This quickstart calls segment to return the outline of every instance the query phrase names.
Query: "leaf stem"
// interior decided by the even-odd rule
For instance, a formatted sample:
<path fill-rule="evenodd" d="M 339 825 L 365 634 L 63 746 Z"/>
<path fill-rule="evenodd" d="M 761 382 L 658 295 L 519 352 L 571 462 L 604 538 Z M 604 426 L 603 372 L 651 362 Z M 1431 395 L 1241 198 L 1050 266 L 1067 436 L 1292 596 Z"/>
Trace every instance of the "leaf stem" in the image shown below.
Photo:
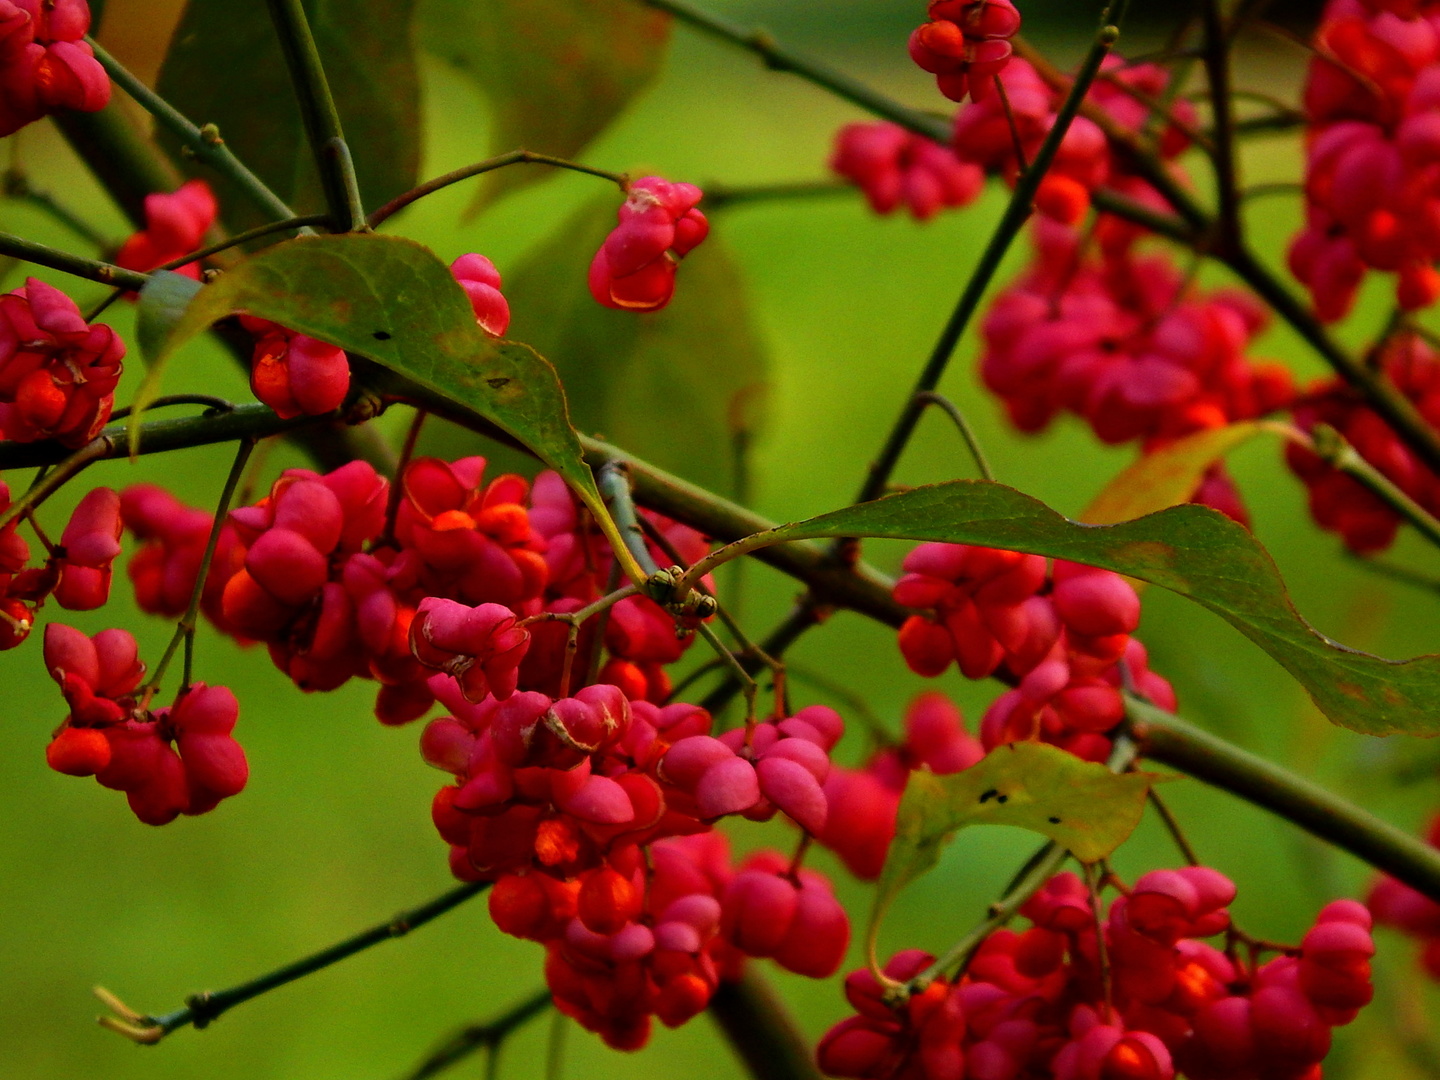
<path fill-rule="evenodd" d="M 82 278 L 113 286 L 118 285 L 135 290 L 142 288 L 149 279 L 148 275 L 116 266 L 110 263 L 77 255 L 8 233 L 0 233 L 0 255 L 6 255 Z"/>
<path fill-rule="evenodd" d="M 1440 901 L 1440 851 L 1316 784 L 1128 694 L 1126 704 L 1129 731 L 1139 744 L 1142 756 L 1181 770 L 1210 785 L 1225 790 L 1300 827 L 1325 842 L 1347 852 L 1432 898 Z"/>
<path fill-rule="evenodd" d="M 486 890 L 490 882 L 469 882 L 452 889 L 430 901 L 316 953 L 229 989 L 192 995 L 183 1007 L 164 1014 L 153 1015 L 137 1014 L 107 990 L 97 987 L 95 993 L 117 1015 L 100 1017 L 100 1024 L 141 1044 L 154 1044 L 175 1030 L 188 1025 L 202 1029 L 232 1008 L 274 989 L 321 970 L 386 940 L 404 936 Z"/>
<path fill-rule="evenodd" d="M 493 1052 L 516 1030 L 551 1007 L 553 1000 L 549 989 L 544 989 L 518 1003 L 492 1019 L 464 1026 L 450 1036 L 412 1070 L 405 1074 L 404 1080 L 427 1080 L 453 1067 L 478 1051 L 485 1050 Z"/>
<path fill-rule="evenodd" d="M 1032 214 L 1034 197 L 1089 89 L 1118 38 L 1120 32 L 1107 22 L 1098 32 L 1031 166 L 1020 176 L 1010 200 L 917 381 L 916 385 L 853 501 L 868 502 L 882 494 L 926 407 L 921 395 L 936 390 L 954 352 L 1009 249 Z"/>
<path fill-rule="evenodd" d="M 921 405 L 932 405 L 941 409 L 954 423 L 967 447 L 982 478 L 988 481 L 995 481 L 995 476 L 986 456 L 972 428 L 963 412 L 954 401 L 939 392 L 931 390 L 916 395 Z"/>
<path fill-rule="evenodd" d="M 1327 424 L 1316 423 L 1309 435 L 1291 425 L 1275 425 L 1285 438 L 1311 452 L 1331 466 L 1356 480 L 1395 513 L 1413 526 L 1432 544 L 1440 547 L 1440 522 L 1425 509 L 1358 453 L 1339 431 Z"/>
<path fill-rule="evenodd" d="M 626 174 L 612 172 L 562 158 L 521 149 L 512 151 L 465 166 L 427 181 L 410 190 L 399 195 L 370 214 L 367 223 L 373 229 L 409 205 L 427 196 L 466 179 L 516 164 L 543 164 L 608 180 L 618 185 L 623 191 L 627 182 Z"/>
<path fill-rule="evenodd" d="M 86 41 L 94 51 L 95 56 L 112 80 L 138 104 L 154 117 L 158 124 L 176 138 L 195 158 L 232 182 L 264 213 L 272 218 L 289 220 L 297 217 L 296 213 L 255 174 L 238 159 L 225 143 L 218 129 L 212 124 L 200 128 L 122 65 L 91 36 Z"/>
<path fill-rule="evenodd" d="M 291 78 L 335 231 L 360 231 L 367 228 L 352 158 L 344 137 L 340 119 L 302 0 L 266 0 Z"/>

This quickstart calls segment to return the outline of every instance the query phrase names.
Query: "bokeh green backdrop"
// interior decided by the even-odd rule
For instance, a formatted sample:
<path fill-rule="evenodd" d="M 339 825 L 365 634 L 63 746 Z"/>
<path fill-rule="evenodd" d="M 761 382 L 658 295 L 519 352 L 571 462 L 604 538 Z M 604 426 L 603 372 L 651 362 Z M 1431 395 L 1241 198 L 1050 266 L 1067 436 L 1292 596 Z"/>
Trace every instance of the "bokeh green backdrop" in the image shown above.
<path fill-rule="evenodd" d="M 418 759 L 415 730 L 384 730 L 370 717 L 371 685 L 352 685 L 327 696 L 300 697 L 257 650 L 242 652 L 205 629 L 198 654 L 201 677 L 233 686 L 242 699 L 241 739 L 253 764 L 250 789 L 212 814 L 152 830 L 133 821 L 118 794 L 46 770 L 42 750 L 62 704 L 41 666 L 38 640 L 0 659 L 0 1077 L 381 1080 L 401 1074 L 437 1037 L 540 986 L 540 948 L 499 935 L 477 901 L 417 933 L 239 1008 L 204 1032 L 182 1031 L 156 1048 L 138 1048 L 94 1026 L 88 986 L 99 981 L 142 1010 L 173 1009 L 190 991 L 227 986 L 321 946 L 444 890 L 449 878 L 426 808 L 440 778 Z M 714 222 L 742 264 L 753 318 L 773 357 L 770 424 L 752 453 L 755 508 L 779 520 L 829 510 L 847 501 L 962 285 L 1004 197 L 993 189 L 979 206 L 920 227 L 906 219 L 877 220 L 854 198 L 732 208 Z M 822 177 L 833 130 L 860 114 L 797 80 L 763 71 L 751 58 L 678 31 L 664 77 L 586 156 L 599 165 L 730 184 Z M 1325 781 L 1405 826 L 1418 826 L 1435 797 L 1433 774 L 1399 788 L 1394 776 L 1435 753 L 1419 741 L 1365 740 L 1329 726 L 1281 670 L 1222 623 L 1185 601 L 1151 590 L 1141 635 L 1191 718 Z M 1339 640 L 1396 657 L 1435 650 L 1433 595 L 1390 584 L 1355 567 L 1308 521 L 1301 489 L 1284 471 L 1273 443 L 1241 451 L 1231 466 L 1303 614 Z M 1230 798 L 1182 780 L 1166 790 L 1202 856 L 1240 882 L 1236 915 L 1252 934 L 1296 939 L 1320 903 L 1364 888 L 1366 869 Z M 943 388 L 970 412 L 1002 480 L 1075 514 L 1128 459 L 1066 421 L 1040 439 L 1015 436 L 975 378 L 975 337 L 966 340 Z M 828 5 L 714 2 L 714 7 L 757 18 L 909 101 L 940 108 L 929 79 L 904 61 L 903 37 L 919 5 L 857 0 Z M 883 933 L 883 947 L 943 947 L 968 927 L 1035 843 L 1030 835 L 996 829 L 964 833 L 934 872 L 903 895 Z M 507 271 L 596 190 L 588 179 L 563 174 L 460 223 L 469 192 L 452 188 L 397 219 L 394 227 L 433 246 L 444 259 L 478 249 Z M 1400 938 L 1382 935 L 1379 1005 L 1339 1037 L 1326 1075 L 1353 1078 L 1418 1076 L 1401 1048 L 1409 1023 L 1435 1005 Z M 841 681 L 892 726 L 921 683 L 901 664 L 890 632 L 843 613 L 793 650 L 795 664 Z M 633 1056 L 614 1054 L 577 1029 L 566 1040 L 567 1077 L 737 1077 L 741 1068 L 705 1017 Z M 485 105 L 446 68 L 426 67 L 427 176 L 486 154 Z M 31 175 L 119 239 L 126 226 L 56 137 L 43 127 L 22 134 L 19 149 Z M 96 467 L 89 482 L 161 481 L 195 504 L 213 502 L 229 459 L 223 448 Z M 968 474 L 969 465 L 951 429 L 928 418 L 899 475 L 908 484 Z M 812 1038 L 845 1013 L 837 979 L 818 984 L 772 972 Z M 116 624 L 133 628 L 150 658 L 162 648 L 170 626 L 135 614 L 121 583 L 109 610 L 69 618 L 89 632 Z M 759 568 L 748 575 L 744 619 L 759 633 L 787 610 L 795 584 Z M 1299 217 L 1293 199 L 1255 202 L 1249 214 L 1261 252 L 1277 264 Z M 244 400 L 248 391 L 231 366 L 200 348 L 176 366 L 176 380 Z M 1301 61 L 1254 45 L 1242 66 L 1247 80 L 1293 98 Z M 1246 151 L 1250 181 L 1294 179 L 1299 143 L 1275 137 Z M 1116 861 L 1126 875 L 1176 859 L 1164 836 L 1149 820 Z M 539 1075 L 549 1023 L 540 1020 L 507 1047 L 502 1076 Z M 79 243 L 30 208 L 0 203 L 0 227 L 71 247 Z M 1056 52 L 1074 57 L 1091 7 L 1052 0 Z M 938 681 L 976 720 L 996 690 L 951 676 Z M 1277 331 L 1264 344 L 1307 379 L 1320 369 L 1290 335 Z M 1384 312 L 1382 285 L 1345 333 L 1358 343 Z M 842 877 L 842 891 L 861 926 L 869 895 Z M 1432 556 L 1407 537 L 1394 557 L 1421 568 Z M 734 835 L 742 849 L 785 834 L 751 827 Z M 875 544 L 869 556 L 893 570 L 903 548 Z M 43 515 L 58 527 L 75 498 L 66 492 Z M 267 460 L 269 473 L 300 460 L 283 447 Z M 112 321 L 128 337 L 133 313 L 120 305 Z M 99 287 L 64 282 L 86 304 Z M 394 433 L 409 421 L 399 410 L 382 422 Z M 826 699 L 800 681 L 799 700 Z"/>

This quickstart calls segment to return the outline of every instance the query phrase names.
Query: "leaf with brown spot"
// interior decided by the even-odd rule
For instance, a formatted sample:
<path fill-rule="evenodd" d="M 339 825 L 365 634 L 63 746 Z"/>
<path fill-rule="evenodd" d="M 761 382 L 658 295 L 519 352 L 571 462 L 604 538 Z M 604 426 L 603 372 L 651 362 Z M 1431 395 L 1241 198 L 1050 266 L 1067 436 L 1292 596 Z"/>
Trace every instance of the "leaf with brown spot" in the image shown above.
<path fill-rule="evenodd" d="M 973 766 L 953 775 L 937 776 L 922 769 L 911 774 L 898 811 L 895 836 L 878 884 L 871 924 L 879 921 L 898 891 L 937 864 L 943 846 L 963 827 L 985 824 L 1009 825 L 1041 833 L 1072 852 L 1082 862 L 1093 863 L 1106 858 L 1130 836 L 1142 816 L 1148 792 L 1157 777 L 1144 772 L 1114 773 L 1107 766 L 1082 760 L 1057 747 L 1040 743 L 1017 743 L 999 746 Z"/>
<path fill-rule="evenodd" d="M 1248 530 L 1207 507 L 1182 505 L 1132 521 L 1102 527 L 1072 522 L 1033 498 L 1005 486 L 981 481 L 955 481 L 918 488 L 762 533 L 766 543 L 834 537 L 875 537 L 984 545 L 1065 559 L 1107 569 L 1175 591 L 1214 611 L 1285 667 L 1333 722 L 1364 734 L 1440 735 L 1440 656 L 1428 655 L 1398 662 L 1346 647 L 1313 629 L 1296 611 L 1271 556 Z"/>

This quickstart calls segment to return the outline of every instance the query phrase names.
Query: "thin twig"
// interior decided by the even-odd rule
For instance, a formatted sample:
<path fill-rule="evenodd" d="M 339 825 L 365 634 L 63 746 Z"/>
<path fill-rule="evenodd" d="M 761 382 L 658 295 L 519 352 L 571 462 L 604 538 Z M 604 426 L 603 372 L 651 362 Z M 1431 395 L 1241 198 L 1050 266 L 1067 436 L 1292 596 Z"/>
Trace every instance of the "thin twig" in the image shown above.
<path fill-rule="evenodd" d="M 345 141 L 341 122 L 302 0 L 266 0 L 286 63 L 325 195 L 335 231 L 360 231 L 367 227 L 351 154 Z"/>
<path fill-rule="evenodd" d="M 141 708 L 145 707 L 161 685 L 168 666 L 182 640 L 185 648 L 181 691 L 188 689 L 191 684 L 193 657 L 193 642 L 201 603 L 209 571 L 223 531 L 232 500 L 255 444 L 254 438 L 240 440 L 236 454 L 224 485 L 187 609 L 178 621 L 172 638 L 149 680 L 141 690 Z"/>
<path fill-rule="evenodd" d="M 202 1029 L 230 1009 L 274 989 L 321 970 L 386 940 L 403 936 L 487 890 L 490 882 L 469 882 L 454 888 L 426 903 L 318 952 L 227 990 L 192 995 L 183 1007 L 164 1014 L 150 1015 L 137 1013 L 104 988 L 96 987 L 94 992 L 116 1015 L 99 1017 L 100 1024 L 141 1044 L 155 1043 L 177 1029 L 189 1025 Z"/>
<path fill-rule="evenodd" d="M 149 279 L 149 275 L 120 267 L 104 261 L 87 258 L 8 233 L 0 233 L 0 255 L 7 255 L 78 277 L 113 286 L 121 286 L 133 290 L 142 289 Z"/>
<path fill-rule="evenodd" d="M 198 161 L 212 168 L 232 182 L 268 217 L 278 220 L 293 220 L 297 214 L 233 154 L 213 124 L 199 127 L 183 115 L 166 100 L 130 72 L 90 36 L 86 40 L 111 79 L 137 103 L 155 118 L 158 124 L 181 142 Z"/>
<path fill-rule="evenodd" d="M 589 166 L 563 158 L 518 149 L 465 166 L 427 181 L 397 196 L 370 214 L 367 223 L 370 228 L 375 228 L 402 209 L 427 196 L 466 179 L 516 164 L 542 164 L 602 178 L 611 181 L 624 190 L 627 183 L 626 175 Z"/>
<path fill-rule="evenodd" d="M 923 392 L 918 396 L 922 404 L 934 405 L 942 410 L 954 423 L 967 447 L 982 478 L 988 481 L 994 481 L 995 477 L 993 471 L 973 429 L 961 409 L 949 397 L 932 390 Z"/>
<path fill-rule="evenodd" d="M 883 493 L 895 468 L 916 427 L 925 406 L 919 396 L 936 389 L 963 334 L 968 327 L 1006 253 L 1033 212 L 1033 199 L 1090 87 L 1118 37 L 1118 29 L 1106 22 L 1099 31 L 1033 162 L 1017 182 L 1012 197 L 918 379 L 917 383 L 853 501 L 858 503 L 871 501 Z"/>
<path fill-rule="evenodd" d="M 1152 786 L 1147 794 L 1150 803 L 1160 818 L 1168 833 L 1188 865 L 1193 867 L 1201 865 L 1199 858 L 1176 818 L 1168 806 Z"/>
<path fill-rule="evenodd" d="M 404 1080 L 427 1080 L 457 1065 L 475 1053 L 483 1050 L 493 1053 L 507 1037 L 531 1019 L 543 1013 L 552 1006 L 552 996 L 546 988 L 523 1000 L 491 1020 L 464 1026 L 447 1038 L 412 1070 L 405 1074 Z"/>
<path fill-rule="evenodd" d="M 80 238 L 88 242 L 102 251 L 111 246 L 111 240 L 60 202 L 49 192 L 36 189 L 31 184 L 27 175 L 22 169 L 13 166 L 4 173 L 2 184 L 5 197 L 19 201 L 24 201 L 41 210 Z"/>

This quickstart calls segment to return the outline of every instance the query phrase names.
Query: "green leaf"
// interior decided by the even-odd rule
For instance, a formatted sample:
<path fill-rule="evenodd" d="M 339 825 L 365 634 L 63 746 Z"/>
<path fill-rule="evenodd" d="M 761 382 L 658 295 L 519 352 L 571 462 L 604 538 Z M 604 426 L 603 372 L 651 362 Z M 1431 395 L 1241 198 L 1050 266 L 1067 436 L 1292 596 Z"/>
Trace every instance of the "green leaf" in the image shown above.
<path fill-rule="evenodd" d="M 626 105 L 656 77 L 662 67 L 670 26 L 670 17 L 632 0 L 420 0 L 416 35 L 423 48 L 454 66 L 474 83 L 492 103 L 491 153 L 521 148 L 573 159 L 622 112 Z M 508 191 L 543 179 L 550 169 L 512 166 L 483 178 L 472 213 Z"/>
<path fill-rule="evenodd" d="M 273 246 L 239 264 L 199 292 L 166 338 L 150 342 L 160 345 L 136 400 L 136 415 L 153 397 L 168 360 L 185 344 L 222 318 L 244 312 L 268 319 L 367 358 L 480 415 L 508 432 L 563 476 L 604 523 L 608 518 L 568 416 L 564 393 L 552 367 L 525 344 L 495 341 L 478 328 L 469 302 L 443 262 L 419 243 L 388 235 L 350 234 L 297 239 Z"/>
<path fill-rule="evenodd" d="M 135 336 L 143 357 L 148 358 L 161 353 L 175 326 L 184 315 L 189 305 L 202 286 L 198 280 L 170 271 L 155 271 L 138 296 Z"/>
<path fill-rule="evenodd" d="M 1057 747 L 1042 743 L 1022 742 L 999 746 L 974 766 L 952 775 L 938 776 L 923 770 L 912 773 L 899 807 L 895 834 L 878 886 L 875 902 L 877 920 L 899 890 L 937 864 L 942 847 L 963 827 L 982 824 L 1009 825 L 1041 833 L 1073 853 L 1081 862 L 1092 863 L 1108 857 L 1134 830 L 1141 818 L 1154 775 L 1138 772 L 1116 774 L 1104 765 L 1084 761 Z"/>
<path fill-rule="evenodd" d="M 588 263 L 615 222 L 618 198 L 609 192 L 581 209 L 506 279 L 506 293 L 514 313 L 509 336 L 528 342 L 555 364 L 565 386 L 577 428 L 598 433 L 649 461 L 715 491 L 734 489 L 733 450 L 737 440 L 750 440 L 762 425 L 769 357 L 751 321 L 739 270 L 719 235 L 714 235 L 681 262 L 675 297 L 663 311 L 646 314 L 613 310 L 595 303 L 586 285 Z"/>
<path fill-rule="evenodd" d="M 298 213 L 316 213 L 326 208 L 289 75 L 264 3 L 236 3 L 231 0 L 189 0 L 158 79 L 158 91 L 196 124 L 214 123 L 234 153 Z M 416 0 L 358 3 L 351 0 L 307 0 L 305 6 L 354 160 L 359 187 L 367 207 L 378 206 L 415 185 L 420 161 L 420 92 L 410 28 Z M 176 155 L 180 167 L 215 184 L 226 223 L 234 230 L 265 221 L 234 187 Z"/>
<path fill-rule="evenodd" d="M 1135 519 L 1188 501 L 1196 491 L 1208 470 L 1232 451 L 1270 427 L 1265 422 L 1248 421 L 1195 433 L 1145 455 L 1112 479 L 1080 516 L 1079 520 L 1089 524 L 1106 525 Z"/>
<path fill-rule="evenodd" d="M 1213 610 L 1285 667 L 1333 722 L 1364 734 L 1440 735 L 1440 655 L 1392 661 L 1343 646 L 1312 628 L 1295 610 L 1272 558 L 1247 530 L 1212 509 L 1191 505 L 1176 507 L 1134 521 L 1108 526 L 1083 525 L 1066 519 L 1037 500 L 1005 486 L 979 481 L 955 481 L 924 487 L 779 528 L 745 543 L 748 550 L 774 542 L 833 537 L 877 537 L 984 545 L 1071 560 L 1112 570 L 1171 590 Z"/>

